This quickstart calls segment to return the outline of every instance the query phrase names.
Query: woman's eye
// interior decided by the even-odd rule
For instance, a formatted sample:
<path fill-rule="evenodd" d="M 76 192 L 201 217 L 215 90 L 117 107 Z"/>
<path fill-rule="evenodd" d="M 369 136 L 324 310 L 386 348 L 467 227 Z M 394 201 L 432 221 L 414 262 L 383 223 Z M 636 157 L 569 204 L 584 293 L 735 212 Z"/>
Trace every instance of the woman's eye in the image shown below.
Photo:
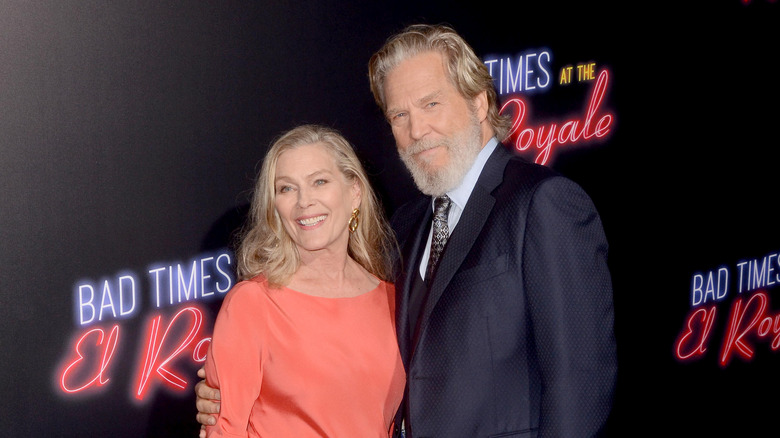
<path fill-rule="evenodd" d="M 327 180 L 321 179 L 319 179 L 315 181 L 315 185 L 318 186 L 325 185 L 323 184 L 327 183 Z"/>

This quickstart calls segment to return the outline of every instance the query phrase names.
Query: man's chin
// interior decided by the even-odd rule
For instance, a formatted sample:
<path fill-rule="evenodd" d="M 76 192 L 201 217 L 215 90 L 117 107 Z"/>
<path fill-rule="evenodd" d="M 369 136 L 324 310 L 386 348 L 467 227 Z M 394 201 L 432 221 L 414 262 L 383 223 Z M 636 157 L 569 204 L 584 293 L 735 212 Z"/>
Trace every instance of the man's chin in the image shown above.
<path fill-rule="evenodd" d="M 455 187 L 448 187 L 452 185 L 443 180 L 447 178 L 447 167 L 440 165 L 436 165 L 427 161 L 413 158 L 411 162 L 404 162 L 412 176 L 416 186 L 422 193 L 432 196 L 440 196 Z"/>
<path fill-rule="evenodd" d="M 425 172 L 425 175 L 416 175 L 414 179 L 416 185 L 421 192 L 427 195 L 434 196 L 439 196 L 444 194 L 453 188 L 447 182 L 443 181 L 442 175 Z"/>

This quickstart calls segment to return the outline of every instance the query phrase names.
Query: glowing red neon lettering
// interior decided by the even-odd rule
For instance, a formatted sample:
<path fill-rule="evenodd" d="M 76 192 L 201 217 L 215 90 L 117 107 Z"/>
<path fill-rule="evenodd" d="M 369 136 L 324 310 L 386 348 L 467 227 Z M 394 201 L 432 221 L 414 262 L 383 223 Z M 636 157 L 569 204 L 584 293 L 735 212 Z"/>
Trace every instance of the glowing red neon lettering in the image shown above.
<path fill-rule="evenodd" d="M 119 332 L 119 325 L 114 325 L 106 340 L 105 333 L 102 329 L 96 328 L 88 331 L 76 342 L 75 351 L 77 356 L 65 369 L 62 373 L 60 381 L 60 385 L 62 390 L 68 393 L 74 393 L 82 391 L 89 387 L 94 386 L 98 387 L 106 384 L 110 380 L 105 375 L 116 348 Z M 103 347 L 100 364 L 91 380 L 78 387 L 71 387 L 68 383 L 72 374 L 76 374 L 75 380 L 81 375 L 76 370 L 88 365 L 83 353 L 82 346 L 87 338 L 92 337 L 93 335 L 97 336 L 96 347 Z"/>
<path fill-rule="evenodd" d="M 769 298 L 766 292 L 756 292 L 743 307 L 743 298 L 737 299 L 732 306 L 732 311 L 723 346 L 720 363 L 724 366 L 728 364 L 734 351 L 748 361 L 754 356 L 754 350 L 745 337 L 753 333 L 760 338 L 774 337 L 770 345 L 773 350 L 778 350 L 780 346 L 780 315 L 766 315 Z"/>
<path fill-rule="evenodd" d="M 153 373 L 175 388 L 186 389 L 187 381 L 172 371 L 168 367 L 172 360 L 190 345 L 200 330 L 202 323 L 202 312 L 194 307 L 186 307 L 177 313 L 169 323 L 162 337 L 159 336 L 161 321 L 161 316 L 154 317 L 151 321 L 144 363 L 139 376 L 139 382 L 136 394 L 137 399 L 143 399 L 148 389 L 149 380 Z M 169 333 L 181 316 L 188 312 L 192 317 L 189 324 L 189 329 L 176 348 L 167 358 L 158 364 L 158 359 Z"/>
<path fill-rule="evenodd" d="M 211 340 L 211 338 L 204 338 L 196 345 L 193 351 L 193 356 L 192 354 L 193 359 L 196 363 L 200 363 L 205 362 L 208 350 Z"/>
<path fill-rule="evenodd" d="M 713 306 L 708 309 L 701 308 L 692 313 L 688 319 L 687 330 L 679 339 L 677 344 L 676 353 L 677 357 L 682 360 L 686 360 L 695 355 L 700 356 L 706 352 L 706 347 L 711 331 L 716 313 L 716 308 Z M 689 345 L 694 348 L 687 349 Z"/>
<path fill-rule="evenodd" d="M 552 123 L 547 126 L 531 127 L 523 129 L 516 135 L 521 126 L 526 114 L 524 102 L 518 98 L 509 99 L 500 109 L 500 113 L 504 113 L 506 109 L 512 105 L 516 107 L 512 125 L 507 136 L 510 140 L 514 135 L 515 148 L 519 151 L 525 151 L 534 143 L 540 151 L 534 161 L 539 164 L 546 164 L 551 156 L 556 142 L 561 146 L 568 144 L 573 144 L 581 140 L 589 140 L 594 137 L 601 138 L 605 136 L 610 132 L 613 119 L 612 114 L 605 114 L 594 125 L 593 120 L 604 98 L 608 82 L 608 70 L 602 70 L 599 74 L 586 110 L 584 120 L 569 120 L 563 123 L 559 129 L 557 123 Z"/>

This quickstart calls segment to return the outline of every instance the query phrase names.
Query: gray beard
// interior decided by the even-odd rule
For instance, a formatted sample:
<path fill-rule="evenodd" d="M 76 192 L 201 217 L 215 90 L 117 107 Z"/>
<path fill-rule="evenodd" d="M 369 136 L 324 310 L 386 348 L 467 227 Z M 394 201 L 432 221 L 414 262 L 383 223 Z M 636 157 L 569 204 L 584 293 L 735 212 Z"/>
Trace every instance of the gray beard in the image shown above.
<path fill-rule="evenodd" d="M 481 140 L 481 132 L 479 124 L 474 117 L 470 126 L 450 137 L 435 142 L 428 139 L 423 139 L 413 143 L 410 147 L 403 151 L 399 151 L 400 157 L 410 172 L 416 185 L 420 191 L 427 195 L 434 196 L 440 196 L 460 185 L 463 179 L 473 164 L 482 147 Z M 416 160 L 414 154 L 437 146 L 443 146 L 448 150 L 449 164 L 439 169 L 431 169 L 427 162 Z"/>

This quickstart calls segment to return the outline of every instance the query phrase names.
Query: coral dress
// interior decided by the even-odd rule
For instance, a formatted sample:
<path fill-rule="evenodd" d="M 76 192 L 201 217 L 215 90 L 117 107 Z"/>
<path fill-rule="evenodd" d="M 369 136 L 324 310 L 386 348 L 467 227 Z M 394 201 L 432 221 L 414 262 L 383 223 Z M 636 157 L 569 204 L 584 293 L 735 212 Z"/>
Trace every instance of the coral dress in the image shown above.
<path fill-rule="evenodd" d="M 226 296 L 216 320 L 206 363 L 207 382 L 221 391 L 221 411 L 216 425 L 207 428 L 208 437 L 388 437 L 394 416 L 403 396 L 405 377 L 394 330 L 394 286 L 382 281 L 375 289 L 358 296 L 346 298 L 327 298 L 308 295 L 288 288 L 270 289 L 265 277 L 259 276 L 251 280 L 240 282 Z"/>

